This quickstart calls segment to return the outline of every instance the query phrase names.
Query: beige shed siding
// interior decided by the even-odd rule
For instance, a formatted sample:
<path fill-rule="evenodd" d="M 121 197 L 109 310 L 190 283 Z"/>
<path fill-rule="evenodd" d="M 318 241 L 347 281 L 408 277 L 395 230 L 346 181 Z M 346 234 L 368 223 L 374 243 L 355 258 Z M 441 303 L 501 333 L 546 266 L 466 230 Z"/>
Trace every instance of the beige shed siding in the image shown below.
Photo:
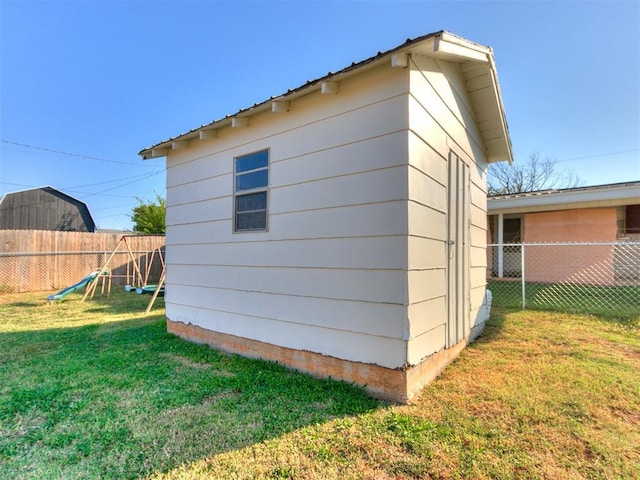
<path fill-rule="evenodd" d="M 321 352 L 332 357 L 364 363 L 379 364 L 381 350 L 384 354 L 385 363 L 401 364 L 406 356 L 404 341 L 400 339 L 363 334 L 342 329 L 335 329 L 294 322 L 288 322 L 262 316 L 253 317 L 233 312 L 219 312 L 188 305 L 173 305 L 174 310 L 179 309 L 181 317 L 173 317 L 167 312 L 168 319 L 186 324 L 192 324 L 213 332 L 224 333 L 233 324 L 234 336 L 260 341 L 269 344 L 302 351 Z"/>
<path fill-rule="evenodd" d="M 407 231 L 407 227 L 404 218 L 406 214 L 406 203 L 399 201 L 338 207 L 272 214 L 270 218 L 270 234 L 255 233 L 245 241 L 263 241 L 253 237 L 267 237 L 271 240 L 333 238 L 341 234 L 345 225 L 351 225 L 352 235 L 359 236 L 396 235 Z M 219 243 L 228 243 L 229 239 L 223 238 L 228 232 L 231 218 L 226 211 L 227 218 L 197 223 L 174 225 L 173 231 L 171 235 L 172 241 L 181 244 L 194 244 L 203 243 L 203 239 L 219 239 Z M 371 218 L 371 215 L 381 216 L 379 222 L 365 222 L 364 219 Z M 309 222 L 308 230 L 301 230 L 296 228 L 302 222 Z M 230 203 L 227 208 L 233 208 Z M 191 218 L 185 215 L 184 219 Z M 186 209 L 186 214 L 191 210 Z"/>
<path fill-rule="evenodd" d="M 230 242 L 203 244 L 182 244 L 180 249 L 174 249 L 169 259 L 170 264 L 189 265 L 204 265 L 217 266 L 228 265 L 249 267 L 254 266 L 264 267 L 357 269 L 378 270 L 404 270 L 406 249 L 404 236 L 338 238 L 329 239 L 268 241 L 262 242 Z"/>
<path fill-rule="evenodd" d="M 403 306 L 399 304 L 361 301 L 343 300 L 286 294 L 276 294 L 268 292 L 241 290 L 230 286 L 222 288 L 186 285 L 175 285 L 175 293 L 185 305 L 197 306 L 222 315 L 222 321 L 219 326 L 224 326 L 224 313 L 235 313 L 248 317 L 259 318 L 304 326 L 312 325 L 332 329 L 349 331 L 383 337 L 402 338 L 402 323 L 387 321 L 391 318 L 402 318 Z M 239 325 L 224 328 L 232 334 L 240 336 L 240 332 L 248 330 Z M 366 319 L 366 324 L 358 324 L 352 319 Z M 284 330 L 279 330 L 280 336 Z"/>
<path fill-rule="evenodd" d="M 416 55 L 411 57 L 411 93 L 409 99 L 409 180 L 408 303 L 409 340 L 408 345 L 408 364 L 416 365 L 426 357 L 445 348 L 447 313 L 446 303 L 447 287 L 446 275 L 447 253 L 447 186 L 449 154 L 451 150 L 470 166 L 471 178 L 469 197 L 471 202 L 469 206 L 470 298 L 465 303 L 471 314 L 471 327 L 477 323 L 478 312 L 484 298 L 486 253 L 486 198 L 485 181 L 487 164 L 466 92 L 466 88 L 457 65 Z"/>
<path fill-rule="evenodd" d="M 210 265 L 176 265 L 174 269 L 177 276 L 188 277 L 192 285 L 221 289 L 226 289 L 232 286 L 242 285 L 247 292 L 263 292 L 284 295 L 307 296 L 310 288 L 318 298 L 399 304 L 403 303 L 403 292 L 396 289 L 388 289 L 390 284 L 402 284 L 405 275 L 399 270 L 381 270 L 372 275 L 369 270 L 318 268 L 278 267 L 278 276 L 287 278 L 287 282 L 273 283 L 274 268 L 270 267 L 261 267 L 253 266 L 241 268 L 237 266 L 216 266 L 217 276 L 210 275 Z M 363 287 L 355 291 L 350 286 L 355 282 Z"/>
<path fill-rule="evenodd" d="M 167 214 L 167 316 L 174 321 L 190 323 L 206 329 L 294 349 L 319 352 L 345 359 L 396 368 L 405 364 L 407 232 L 407 107 L 408 77 L 405 71 L 385 65 L 341 83 L 338 95 L 312 94 L 292 102 L 290 112 L 253 115 L 247 128 L 222 128 L 215 139 L 193 142 L 188 149 L 171 151 L 168 159 Z M 269 232 L 233 234 L 233 157 L 265 148 L 270 148 Z"/>

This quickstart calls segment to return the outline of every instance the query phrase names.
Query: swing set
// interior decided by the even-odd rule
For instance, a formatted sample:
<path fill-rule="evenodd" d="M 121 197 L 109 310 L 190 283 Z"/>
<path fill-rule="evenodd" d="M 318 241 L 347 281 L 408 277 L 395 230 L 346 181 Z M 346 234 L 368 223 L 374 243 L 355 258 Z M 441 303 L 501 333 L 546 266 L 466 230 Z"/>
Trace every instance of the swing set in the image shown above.
<path fill-rule="evenodd" d="M 126 282 L 125 291 L 140 294 L 153 294 L 144 313 L 145 317 L 150 311 L 157 298 L 160 294 L 164 294 L 164 284 L 166 276 L 166 267 L 163 250 L 163 247 L 158 247 L 152 250 L 149 257 L 149 252 L 145 252 L 144 256 L 136 258 L 130 244 L 130 239 L 143 237 L 139 235 L 123 235 L 103 266 L 97 273 L 97 279 L 107 275 L 109 276 L 107 296 L 109 296 L 111 288 L 111 270 L 109 269 L 117 254 L 127 253 L 129 261 L 126 264 Z M 161 272 L 158 285 L 148 284 L 156 254 L 161 264 Z M 88 285 L 82 300 L 84 302 L 88 298 L 92 299 L 98 286 L 99 281 L 93 281 Z M 104 283 L 103 281 L 102 293 L 104 294 Z"/>

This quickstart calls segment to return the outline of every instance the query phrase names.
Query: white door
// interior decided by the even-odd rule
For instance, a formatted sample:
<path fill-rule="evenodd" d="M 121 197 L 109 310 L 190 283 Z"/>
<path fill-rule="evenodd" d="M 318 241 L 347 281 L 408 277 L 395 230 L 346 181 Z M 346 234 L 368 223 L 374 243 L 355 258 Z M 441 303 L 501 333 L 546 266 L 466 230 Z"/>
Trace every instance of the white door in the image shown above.
<path fill-rule="evenodd" d="M 469 328 L 469 227 L 470 183 L 470 175 L 469 166 L 452 152 L 449 156 L 448 179 L 448 227 L 447 250 L 448 255 L 447 270 L 448 293 L 447 298 L 448 313 L 447 328 L 447 347 L 451 347 L 463 340 Z"/>

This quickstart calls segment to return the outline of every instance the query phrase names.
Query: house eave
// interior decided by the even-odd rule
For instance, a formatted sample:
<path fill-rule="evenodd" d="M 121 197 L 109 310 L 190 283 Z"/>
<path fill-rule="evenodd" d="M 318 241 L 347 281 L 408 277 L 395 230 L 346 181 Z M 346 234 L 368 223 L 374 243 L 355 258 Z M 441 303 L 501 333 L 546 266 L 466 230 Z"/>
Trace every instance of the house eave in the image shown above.
<path fill-rule="evenodd" d="M 487 201 L 487 214 L 508 214 L 527 213 L 584 208 L 592 208 L 613 207 L 640 204 L 640 181 L 589 187 L 585 187 L 520 194 L 489 197 Z"/>
<path fill-rule="evenodd" d="M 325 76 L 309 81 L 301 86 L 223 118 L 201 126 L 142 150 L 138 153 L 144 160 L 166 156 L 173 150 L 187 146 L 190 142 L 215 136 L 217 130 L 227 127 L 232 127 L 238 122 L 234 119 L 248 117 L 265 112 L 279 112 L 288 110 L 288 105 L 296 99 L 316 92 L 327 93 L 334 93 L 334 84 L 386 62 L 391 62 L 392 67 L 403 67 L 403 58 L 413 54 L 426 55 L 456 63 L 464 63 L 482 66 L 482 70 L 489 79 L 489 86 L 473 94 L 479 103 L 486 107 L 491 120 L 483 137 L 486 147 L 488 162 L 507 161 L 511 163 L 513 158 L 510 140 L 491 47 L 480 45 L 445 31 L 441 31 L 413 39 L 409 39 L 402 45 L 359 62 L 355 62 L 338 72 L 330 72 Z M 476 70 L 468 75 L 477 74 Z M 331 92 L 327 89 L 331 83 Z"/>

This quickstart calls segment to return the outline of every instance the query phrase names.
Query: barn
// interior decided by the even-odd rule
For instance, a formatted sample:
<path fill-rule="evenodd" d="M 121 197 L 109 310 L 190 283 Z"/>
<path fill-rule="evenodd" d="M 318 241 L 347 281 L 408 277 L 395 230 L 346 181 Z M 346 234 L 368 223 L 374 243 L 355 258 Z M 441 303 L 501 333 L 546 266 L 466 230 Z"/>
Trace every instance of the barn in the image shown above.
<path fill-rule="evenodd" d="M 184 338 L 247 356 L 268 359 L 317 376 L 341 379 L 364 386 L 371 395 L 397 402 L 410 402 L 420 388 L 436 376 L 482 329 L 486 319 L 485 288 L 487 222 L 486 177 L 489 162 L 512 161 L 512 152 L 492 49 L 443 31 L 419 37 L 234 114 L 141 150 L 143 159 L 167 157 L 167 287 L 166 306 L 168 330 Z"/>
<path fill-rule="evenodd" d="M 43 230 L 89 232 L 96 232 L 96 225 L 87 205 L 83 202 L 50 186 L 26 190 L 5 194 L 0 201 L 0 230 Z"/>

